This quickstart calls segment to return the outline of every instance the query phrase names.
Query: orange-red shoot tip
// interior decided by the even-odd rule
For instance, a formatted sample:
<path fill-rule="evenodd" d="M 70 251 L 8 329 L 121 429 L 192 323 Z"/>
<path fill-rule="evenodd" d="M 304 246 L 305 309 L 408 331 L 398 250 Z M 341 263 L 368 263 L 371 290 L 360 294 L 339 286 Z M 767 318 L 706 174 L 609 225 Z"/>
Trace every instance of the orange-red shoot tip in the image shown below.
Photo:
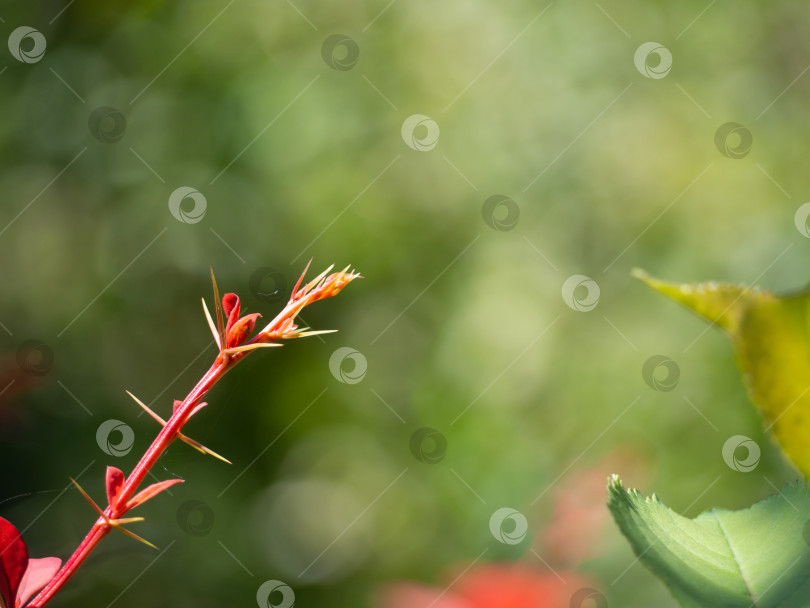
<path fill-rule="evenodd" d="M 309 263 L 296 283 L 289 300 L 284 309 L 252 340 L 250 344 L 274 342 L 278 340 L 314 335 L 314 332 L 305 332 L 298 329 L 294 322 L 296 317 L 304 307 L 316 301 L 336 296 L 349 282 L 361 276 L 349 266 L 338 272 L 330 273 L 334 265 L 328 268 L 316 277 L 302 286 Z"/>
<path fill-rule="evenodd" d="M 334 264 L 305 284 L 305 278 L 312 262 L 311 258 L 293 288 L 289 301 L 283 310 L 253 338 L 249 339 L 255 328 L 256 321 L 261 315 L 257 313 L 251 313 L 240 318 L 240 300 L 236 294 L 227 293 L 221 299 L 212 272 L 212 281 L 214 289 L 216 322 L 204 305 L 207 320 L 221 355 L 230 356 L 246 353 L 263 346 L 275 346 L 279 340 L 315 335 L 329 331 L 313 332 L 298 328 L 294 321 L 303 308 L 316 301 L 332 297 L 340 293 L 345 286 L 355 279 L 363 277 L 348 265 L 339 272 L 332 272 Z"/>

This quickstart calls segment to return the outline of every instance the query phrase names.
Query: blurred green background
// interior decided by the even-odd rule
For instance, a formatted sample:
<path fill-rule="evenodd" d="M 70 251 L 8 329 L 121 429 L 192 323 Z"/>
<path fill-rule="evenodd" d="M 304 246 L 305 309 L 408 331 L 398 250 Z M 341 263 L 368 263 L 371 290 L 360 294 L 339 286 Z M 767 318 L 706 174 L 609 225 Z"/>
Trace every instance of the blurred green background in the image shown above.
<path fill-rule="evenodd" d="M 123 393 L 128 388 L 165 417 L 212 362 L 215 352 L 198 300 L 210 297 L 209 265 L 223 290 L 240 293 L 244 309 L 273 318 L 309 258 L 316 273 L 332 263 L 355 266 L 366 278 L 304 313 L 306 325 L 341 331 L 252 355 L 208 395 L 209 407 L 190 423 L 186 433 L 234 461 L 231 467 L 174 445 L 153 472 L 188 480 L 140 510 L 148 520 L 134 529 L 166 551 L 159 554 L 120 535 L 110 535 L 52 606 L 252 606 L 264 580 L 285 581 L 301 606 L 363 606 L 387 581 L 406 579 L 441 586 L 448 565 L 471 562 L 487 548 L 486 561 L 522 560 L 544 569 L 525 543 L 499 544 L 488 530 L 491 513 L 506 505 L 525 513 L 533 537 L 550 521 L 555 484 L 622 447 L 638 460 L 623 478 L 692 517 L 708 507 L 745 507 L 799 476 L 764 433 L 721 334 L 628 276 L 635 265 L 670 280 L 754 282 L 783 292 L 806 284 L 809 242 L 793 221 L 810 185 L 802 164 L 806 151 L 810 14 L 802 3 L 614 2 L 588 3 L 374 1 L 327 4 L 305 0 L 108 3 L 84 1 L 0 4 L 0 38 L 13 40 L 0 52 L 0 258 L 2 265 L 0 403 L 0 513 L 24 531 L 33 556 L 68 556 L 95 519 L 78 492 L 62 489 L 72 475 L 101 503 L 104 468 L 111 463 L 129 472 L 158 429 Z M 665 588 L 640 565 L 611 526 L 594 541 L 597 554 L 576 567 L 596 582 L 612 607 L 674 606 Z M 733 434 L 751 436 L 763 449 L 758 467 L 750 473 L 735 472 L 722 460 L 721 447 Z M 97 441 L 97 428 L 108 419 L 123 421 L 134 431 L 134 446 L 124 457 L 106 454 Z M 642 364 L 655 354 L 673 358 L 681 375 L 672 391 L 655 391 L 642 378 Z M 580 312 L 565 304 L 562 285 L 575 274 L 598 284 L 599 300 L 594 309 Z M 169 199 L 178 187 L 192 187 L 204 196 L 205 212 L 188 197 L 171 213 Z M 337 371 L 330 372 L 330 359 L 341 346 L 359 351 Z M 21 25 L 40 31 L 48 49 L 38 57 L 36 34 L 12 42 Z M 634 64 L 635 51 L 650 40 L 665 48 L 661 51 Z M 582 285 L 567 294 L 573 304 L 596 294 Z M 426 426 L 437 432 L 421 446 L 413 434 Z M 740 126 L 716 142 L 718 129 L 731 121 Z"/>

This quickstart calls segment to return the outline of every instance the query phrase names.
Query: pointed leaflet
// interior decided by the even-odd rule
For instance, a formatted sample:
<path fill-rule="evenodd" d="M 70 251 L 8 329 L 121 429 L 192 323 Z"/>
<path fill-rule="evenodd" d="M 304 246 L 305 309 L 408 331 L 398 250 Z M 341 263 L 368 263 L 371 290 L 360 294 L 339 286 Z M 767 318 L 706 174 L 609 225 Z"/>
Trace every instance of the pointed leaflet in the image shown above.
<path fill-rule="evenodd" d="M 141 407 L 146 408 L 148 413 L 165 427 L 166 422 L 156 414 L 150 410 L 142 403 L 142 402 L 130 394 L 141 406 Z M 207 402 L 201 402 L 193 408 L 193 410 L 187 415 L 186 420 L 190 419 L 203 408 L 207 405 Z M 182 406 L 184 402 L 180 400 L 173 400 L 173 415 Z"/>
<path fill-rule="evenodd" d="M 0 594 L 8 607 L 13 608 L 17 592 L 29 562 L 28 553 L 26 546 L 15 526 L 5 519 L 0 517 Z"/>
<path fill-rule="evenodd" d="M 243 343 L 250 335 L 253 331 L 258 317 L 262 317 L 260 313 L 253 313 L 243 317 L 234 323 L 228 330 L 227 344 L 227 348 L 233 348 Z"/>
<path fill-rule="evenodd" d="M 191 418 L 202 409 L 207 406 L 207 402 L 201 402 L 193 408 L 191 412 L 188 415 L 187 420 Z"/>
<path fill-rule="evenodd" d="M 235 321 L 238 319 L 240 311 L 240 299 L 235 293 L 226 293 L 223 297 L 222 303 L 224 316 L 226 321 L 225 332 L 227 334 Z"/>
<path fill-rule="evenodd" d="M 125 481 L 125 477 L 123 472 L 115 467 L 111 466 L 108 466 L 106 472 L 106 477 L 105 481 L 108 504 L 112 507 L 114 507 Z"/>
<path fill-rule="evenodd" d="M 810 290 L 778 297 L 767 291 L 726 284 L 708 283 L 680 285 L 663 282 L 637 270 L 633 274 L 655 289 L 689 308 L 724 330 L 731 338 L 739 365 L 753 401 L 759 405 L 782 448 L 806 477 L 810 475 L 810 375 Z"/>
<path fill-rule="evenodd" d="M 619 527 L 644 565 L 664 581 L 683 608 L 703 608 L 710 606 L 733 608 L 801 608 L 810 605 L 810 548 L 804 539 L 803 530 L 810 517 L 810 492 L 803 482 L 785 486 L 782 493 L 768 498 L 740 511 L 713 509 L 690 519 L 673 512 L 655 497 L 645 498 L 636 490 L 626 490 L 615 475 L 608 485 L 609 500 L 608 505 Z"/>
<path fill-rule="evenodd" d="M 181 479 L 171 479 L 152 484 L 141 491 L 126 503 L 126 510 L 130 510 L 149 500 L 161 492 L 176 484 L 185 481 Z"/>

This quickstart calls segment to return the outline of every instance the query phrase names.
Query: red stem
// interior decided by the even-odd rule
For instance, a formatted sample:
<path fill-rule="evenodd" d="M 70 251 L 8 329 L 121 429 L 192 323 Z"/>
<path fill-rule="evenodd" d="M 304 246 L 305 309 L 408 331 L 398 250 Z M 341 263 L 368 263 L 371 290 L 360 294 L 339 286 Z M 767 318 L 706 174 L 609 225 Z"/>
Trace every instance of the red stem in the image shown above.
<path fill-rule="evenodd" d="M 114 508 L 107 506 L 103 513 L 110 519 L 120 519 L 127 511 L 126 504 L 138 488 L 152 467 L 177 436 L 192 410 L 204 396 L 238 360 L 249 354 L 249 351 L 230 356 L 220 354 L 209 369 L 174 412 L 163 428 L 138 462 L 130 475 L 126 480 Z M 84 539 L 56 575 L 27 606 L 27 608 L 40 608 L 46 605 L 61 588 L 75 573 L 102 539 L 113 529 L 100 517 L 96 521 Z"/>

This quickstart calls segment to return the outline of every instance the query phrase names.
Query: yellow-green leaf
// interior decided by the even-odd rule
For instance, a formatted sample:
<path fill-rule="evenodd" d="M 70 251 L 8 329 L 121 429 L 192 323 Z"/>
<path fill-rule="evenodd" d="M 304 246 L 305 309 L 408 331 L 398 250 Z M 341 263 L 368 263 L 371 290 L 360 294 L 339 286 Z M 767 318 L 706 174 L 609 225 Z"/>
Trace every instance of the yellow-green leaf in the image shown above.
<path fill-rule="evenodd" d="M 677 301 L 719 327 L 731 337 L 737 360 L 752 399 L 761 409 L 767 421 L 766 428 L 773 431 L 783 450 L 806 477 L 810 477 L 810 291 L 806 289 L 799 292 L 781 296 L 755 288 L 714 282 L 691 284 L 668 283 L 651 277 L 639 270 L 634 270 L 632 274 L 658 291 Z"/>

